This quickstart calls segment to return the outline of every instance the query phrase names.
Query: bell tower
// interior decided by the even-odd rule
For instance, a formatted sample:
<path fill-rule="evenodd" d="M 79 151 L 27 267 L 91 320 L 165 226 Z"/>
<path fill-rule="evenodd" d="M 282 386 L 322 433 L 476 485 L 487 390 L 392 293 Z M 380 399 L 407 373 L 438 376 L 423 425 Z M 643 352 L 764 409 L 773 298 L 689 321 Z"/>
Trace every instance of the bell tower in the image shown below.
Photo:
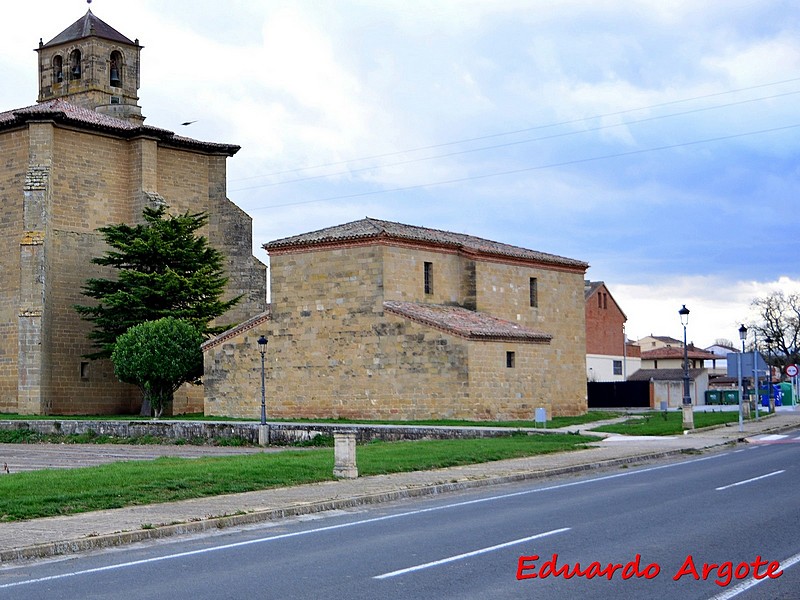
<path fill-rule="evenodd" d="M 39 68 L 39 103 L 61 98 L 74 105 L 139 124 L 145 120 L 137 103 L 140 80 L 140 52 L 142 48 L 137 40 L 132 41 L 98 18 L 89 9 L 85 15 L 47 43 L 40 41 L 37 49 Z"/>

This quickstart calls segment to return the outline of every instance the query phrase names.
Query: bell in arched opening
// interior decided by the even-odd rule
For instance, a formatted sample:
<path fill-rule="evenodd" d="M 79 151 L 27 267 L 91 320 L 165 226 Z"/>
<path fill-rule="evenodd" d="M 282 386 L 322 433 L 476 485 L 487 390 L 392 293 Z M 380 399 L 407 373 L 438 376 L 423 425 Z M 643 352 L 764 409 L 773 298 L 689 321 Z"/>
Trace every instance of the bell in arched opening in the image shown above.
<path fill-rule="evenodd" d="M 57 55 L 53 57 L 53 81 L 56 83 L 61 83 L 63 80 L 63 60 L 61 55 Z"/>
<path fill-rule="evenodd" d="M 81 51 L 76 49 L 71 52 L 70 57 L 70 75 L 71 79 L 81 79 Z"/>
<path fill-rule="evenodd" d="M 110 64 L 109 71 L 110 75 L 109 82 L 112 87 L 121 87 L 122 85 L 121 75 L 122 65 L 122 54 L 118 51 L 113 51 L 110 56 Z"/>

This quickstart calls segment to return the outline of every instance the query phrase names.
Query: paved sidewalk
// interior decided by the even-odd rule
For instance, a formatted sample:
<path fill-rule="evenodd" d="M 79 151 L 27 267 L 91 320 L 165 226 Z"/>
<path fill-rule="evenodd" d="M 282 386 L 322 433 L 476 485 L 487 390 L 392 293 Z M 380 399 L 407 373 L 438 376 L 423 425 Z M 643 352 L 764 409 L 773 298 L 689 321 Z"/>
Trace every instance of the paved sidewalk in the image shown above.
<path fill-rule="evenodd" d="M 738 425 L 698 431 L 686 435 L 647 438 L 609 435 L 585 450 L 436 470 L 367 477 L 169 503 L 110 510 L 68 516 L 0 524 L 0 564 L 23 559 L 54 556 L 188 533 L 193 533 L 334 509 L 343 509 L 368 504 L 571 473 L 590 469 L 642 462 L 746 441 L 748 437 L 800 427 L 800 411 L 786 411 L 745 424 L 744 432 L 738 432 Z M 564 429 L 575 432 L 576 426 Z"/>

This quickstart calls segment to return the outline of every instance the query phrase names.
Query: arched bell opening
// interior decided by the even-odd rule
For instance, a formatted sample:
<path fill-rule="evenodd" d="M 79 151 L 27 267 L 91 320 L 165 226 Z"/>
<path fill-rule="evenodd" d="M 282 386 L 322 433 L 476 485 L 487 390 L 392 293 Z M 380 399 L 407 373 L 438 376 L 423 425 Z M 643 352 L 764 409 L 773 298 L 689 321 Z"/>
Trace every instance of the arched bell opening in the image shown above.
<path fill-rule="evenodd" d="M 63 80 L 63 59 L 61 55 L 55 55 L 52 60 L 53 80 L 54 83 L 61 83 Z"/>
<path fill-rule="evenodd" d="M 81 63 L 81 54 L 80 50 L 76 49 L 70 53 L 70 79 L 80 79 L 82 70 Z"/>
<path fill-rule="evenodd" d="M 121 53 L 116 50 L 110 53 L 109 80 L 110 86 L 115 87 L 122 87 L 122 77 L 123 57 Z"/>

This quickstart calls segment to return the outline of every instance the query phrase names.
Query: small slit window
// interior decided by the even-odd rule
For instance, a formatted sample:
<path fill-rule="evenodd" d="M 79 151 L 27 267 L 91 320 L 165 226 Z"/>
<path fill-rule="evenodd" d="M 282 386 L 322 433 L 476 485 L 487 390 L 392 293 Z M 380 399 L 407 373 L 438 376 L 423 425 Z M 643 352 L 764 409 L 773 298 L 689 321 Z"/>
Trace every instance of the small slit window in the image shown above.
<path fill-rule="evenodd" d="M 506 367 L 509 368 L 515 368 L 515 352 L 513 351 L 507 351 L 506 354 Z"/>
<path fill-rule="evenodd" d="M 427 295 L 433 294 L 433 262 L 424 262 L 424 293 Z"/>
<path fill-rule="evenodd" d="M 529 299 L 531 307 L 538 307 L 538 283 L 537 278 L 531 277 L 529 281 Z"/>
<path fill-rule="evenodd" d="M 79 371 L 81 380 L 88 380 L 89 378 L 89 362 L 81 362 L 80 365 L 80 369 Z"/>

